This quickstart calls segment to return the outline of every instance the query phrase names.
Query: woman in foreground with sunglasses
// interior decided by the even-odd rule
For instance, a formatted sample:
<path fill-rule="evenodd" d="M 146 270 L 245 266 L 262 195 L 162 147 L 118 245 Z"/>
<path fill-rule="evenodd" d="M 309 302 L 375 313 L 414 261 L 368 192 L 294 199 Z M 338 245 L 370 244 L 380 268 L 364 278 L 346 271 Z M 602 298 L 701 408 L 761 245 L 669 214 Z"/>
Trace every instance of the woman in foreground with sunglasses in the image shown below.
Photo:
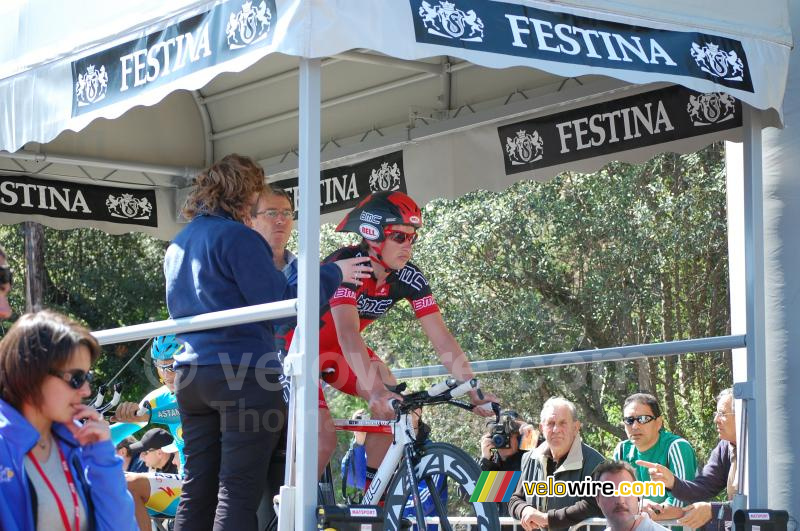
<path fill-rule="evenodd" d="M 422 225 L 421 209 L 409 196 L 400 192 L 378 192 L 367 197 L 342 220 L 336 231 L 358 233 L 362 239 L 359 245 L 341 248 L 325 259 L 325 263 L 355 257 L 370 257 L 374 273 L 359 286 L 343 283 L 330 299 L 327 307 L 323 308 L 320 332 L 320 372 L 324 381 L 347 394 L 361 397 L 368 402 L 372 419 L 392 419 L 396 414 L 389 401 L 400 397 L 386 388 L 396 386 L 397 382 L 388 367 L 364 342 L 361 331 L 384 314 L 400 299 L 407 300 L 443 364 L 454 377 L 460 380 L 472 379 L 473 373 L 465 354 L 445 324 L 427 281 L 420 270 L 410 262 L 413 246 L 417 239 L 417 231 Z M 319 394 L 320 415 L 319 426 L 320 433 L 318 471 L 320 476 L 336 447 L 335 428 L 321 388 Z M 369 433 L 364 444 L 368 458 L 366 484 L 367 489 L 391 442 L 391 436 Z M 469 394 L 474 405 L 497 400 L 489 393 L 481 399 L 474 390 Z M 473 411 L 485 417 L 494 414 L 488 409 Z"/>
<path fill-rule="evenodd" d="M 107 425 L 97 411 L 81 402 L 90 396 L 91 365 L 100 355 L 99 345 L 86 329 L 64 316 L 49 310 L 21 316 L 0 342 L 0 528 L 7 530 L 110 530 L 135 529 L 133 502 L 127 491 L 122 470 L 122 460 L 116 455 Z"/>

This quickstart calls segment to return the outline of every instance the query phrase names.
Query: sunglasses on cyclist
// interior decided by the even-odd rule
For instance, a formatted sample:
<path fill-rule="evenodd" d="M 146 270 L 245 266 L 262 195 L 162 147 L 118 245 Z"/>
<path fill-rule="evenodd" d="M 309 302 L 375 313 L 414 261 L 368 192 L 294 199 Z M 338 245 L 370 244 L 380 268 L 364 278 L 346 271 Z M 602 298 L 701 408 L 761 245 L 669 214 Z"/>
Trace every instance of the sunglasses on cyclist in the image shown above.
<path fill-rule="evenodd" d="M 172 363 L 166 364 L 161 364 L 154 362 L 153 365 L 158 369 L 160 369 L 166 372 L 172 373 L 176 372 L 176 369 L 174 368 Z"/>
<path fill-rule="evenodd" d="M 71 387 L 76 390 L 81 389 L 83 385 L 87 382 L 91 385 L 93 381 L 93 375 L 91 372 L 87 372 L 80 369 L 74 369 L 76 370 L 65 371 L 49 370 L 49 374 L 57 377 L 61 379 Z"/>
<path fill-rule="evenodd" d="M 647 424 L 656 419 L 658 417 L 651 415 L 640 415 L 638 416 L 633 416 L 623 417 L 623 421 L 626 425 L 631 426 L 636 422 L 637 422 L 641 425 Z"/>
<path fill-rule="evenodd" d="M 383 231 L 387 239 L 399 244 L 403 244 L 407 241 L 410 241 L 413 245 L 417 240 L 419 235 L 415 232 L 409 233 L 387 229 Z"/>
<path fill-rule="evenodd" d="M 6 284 L 13 285 L 13 275 L 11 269 L 9 265 L 0 266 L 0 285 Z"/>

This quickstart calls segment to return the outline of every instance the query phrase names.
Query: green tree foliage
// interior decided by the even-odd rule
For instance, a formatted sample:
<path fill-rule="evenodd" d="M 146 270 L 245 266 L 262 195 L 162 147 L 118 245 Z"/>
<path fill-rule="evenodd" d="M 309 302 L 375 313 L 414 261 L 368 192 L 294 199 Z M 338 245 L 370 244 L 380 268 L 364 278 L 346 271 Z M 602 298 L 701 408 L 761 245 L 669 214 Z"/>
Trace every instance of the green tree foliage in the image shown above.
<path fill-rule="evenodd" d="M 109 235 L 95 229 L 80 229 L 63 231 L 45 228 L 45 271 L 44 306 L 65 313 L 82 322 L 94 331 L 168 318 L 165 304 L 165 285 L 162 266 L 166 243 L 141 234 Z M 22 313 L 25 307 L 24 280 L 24 246 L 21 225 L 0 227 L 0 240 L 6 248 L 16 278 L 10 299 L 16 314 Z M 104 355 L 94 369 L 97 381 L 104 382 L 111 378 L 140 347 L 143 342 L 103 346 Z M 152 371 L 146 370 L 143 361 L 137 360 L 120 377 L 125 397 L 137 401 L 156 384 Z M 148 360 L 146 348 L 139 357 Z"/>

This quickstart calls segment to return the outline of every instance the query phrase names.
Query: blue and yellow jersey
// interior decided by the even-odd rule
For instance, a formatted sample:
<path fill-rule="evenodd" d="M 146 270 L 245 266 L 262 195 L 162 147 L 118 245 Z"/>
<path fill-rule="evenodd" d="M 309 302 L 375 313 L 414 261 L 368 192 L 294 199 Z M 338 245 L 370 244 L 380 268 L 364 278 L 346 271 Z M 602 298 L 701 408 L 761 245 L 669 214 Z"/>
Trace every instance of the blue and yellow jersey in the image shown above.
<path fill-rule="evenodd" d="M 150 392 L 140 403 L 140 408 L 145 408 L 150 410 L 151 415 L 149 424 L 163 425 L 172 435 L 179 452 L 181 474 L 185 462 L 183 433 L 178 406 L 175 395 L 165 385 Z M 144 423 L 116 423 L 110 427 L 112 440 L 116 445 L 125 438 L 137 432 L 148 424 Z"/>

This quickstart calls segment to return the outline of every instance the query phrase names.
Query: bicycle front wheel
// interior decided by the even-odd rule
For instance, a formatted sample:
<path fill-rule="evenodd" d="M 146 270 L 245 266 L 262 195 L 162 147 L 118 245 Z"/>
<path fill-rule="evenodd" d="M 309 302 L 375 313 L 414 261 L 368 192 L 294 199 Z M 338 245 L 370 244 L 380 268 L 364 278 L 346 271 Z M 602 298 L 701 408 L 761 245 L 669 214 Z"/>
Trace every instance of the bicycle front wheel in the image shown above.
<path fill-rule="evenodd" d="M 398 530 L 405 513 L 411 522 L 415 522 L 412 488 L 420 489 L 421 499 L 427 515 L 440 517 L 440 529 L 445 530 L 470 529 L 484 531 L 496 531 L 499 527 L 499 519 L 496 504 L 489 502 L 480 502 L 470 503 L 469 499 L 477 484 L 481 471 L 478 465 L 462 450 L 449 444 L 441 443 L 433 443 L 424 446 L 420 452 L 415 472 L 421 486 L 411 486 L 403 470 L 399 470 L 390 483 L 386 493 L 385 510 L 385 530 Z"/>

